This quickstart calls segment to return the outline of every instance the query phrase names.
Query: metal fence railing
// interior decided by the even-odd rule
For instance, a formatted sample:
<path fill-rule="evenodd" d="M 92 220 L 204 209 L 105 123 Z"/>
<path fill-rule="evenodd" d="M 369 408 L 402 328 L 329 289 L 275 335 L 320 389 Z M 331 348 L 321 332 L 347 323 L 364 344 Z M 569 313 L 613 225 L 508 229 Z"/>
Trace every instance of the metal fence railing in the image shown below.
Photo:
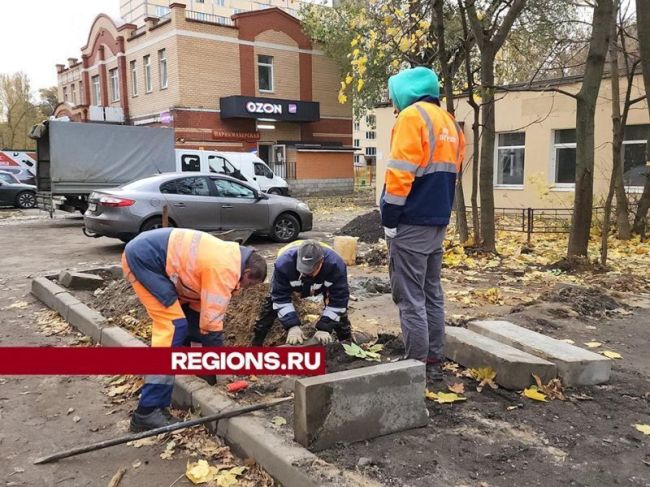
<path fill-rule="evenodd" d="M 278 163 L 274 162 L 270 164 L 271 169 L 273 170 L 274 174 L 284 179 L 296 179 L 296 161 L 288 161 L 283 163 Z"/>
<path fill-rule="evenodd" d="M 374 188 L 376 184 L 376 166 L 354 166 L 354 188 L 359 189 Z"/>
<path fill-rule="evenodd" d="M 234 22 L 228 17 L 205 13 L 196 11 L 186 10 L 185 12 L 185 16 L 187 20 L 217 25 L 232 26 L 234 25 Z"/>

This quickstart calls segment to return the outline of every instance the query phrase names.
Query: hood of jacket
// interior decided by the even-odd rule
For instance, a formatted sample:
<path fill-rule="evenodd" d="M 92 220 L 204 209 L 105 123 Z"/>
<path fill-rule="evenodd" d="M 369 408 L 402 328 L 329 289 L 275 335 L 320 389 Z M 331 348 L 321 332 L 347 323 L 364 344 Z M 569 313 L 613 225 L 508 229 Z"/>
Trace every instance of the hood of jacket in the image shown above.
<path fill-rule="evenodd" d="M 418 101 L 427 98 L 439 99 L 439 82 L 437 74 L 431 69 L 424 67 L 415 67 L 403 71 L 389 78 L 388 82 L 389 94 L 390 98 L 397 109 L 401 111 Z"/>

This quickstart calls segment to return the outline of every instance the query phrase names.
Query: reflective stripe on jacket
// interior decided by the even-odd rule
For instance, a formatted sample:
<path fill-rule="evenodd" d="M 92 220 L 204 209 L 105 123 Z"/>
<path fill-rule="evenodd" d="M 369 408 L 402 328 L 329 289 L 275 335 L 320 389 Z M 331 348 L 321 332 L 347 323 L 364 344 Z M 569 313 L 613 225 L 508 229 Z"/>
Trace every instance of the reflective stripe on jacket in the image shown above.
<path fill-rule="evenodd" d="M 385 175 L 385 184 L 381 200 L 382 225 L 394 229 L 398 224 L 425 225 L 448 225 L 453 204 L 456 178 L 460 173 L 464 156 L 464 136 L 459 125 L 449 113 L 434 103 L 418 102 L 400 112 L 391 135 L 391 151 Z"/>

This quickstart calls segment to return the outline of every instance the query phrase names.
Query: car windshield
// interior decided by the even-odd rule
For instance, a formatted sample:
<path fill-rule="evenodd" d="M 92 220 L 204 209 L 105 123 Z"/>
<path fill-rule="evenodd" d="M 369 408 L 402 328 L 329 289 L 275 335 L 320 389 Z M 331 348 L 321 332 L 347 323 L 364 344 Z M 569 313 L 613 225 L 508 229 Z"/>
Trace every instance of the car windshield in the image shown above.
<path fill-rule="evenodd" d="M 8 173 L 0 173 L 0 180 L 4 182 L 13 184 L 21 182 L 12 174 Z"/>

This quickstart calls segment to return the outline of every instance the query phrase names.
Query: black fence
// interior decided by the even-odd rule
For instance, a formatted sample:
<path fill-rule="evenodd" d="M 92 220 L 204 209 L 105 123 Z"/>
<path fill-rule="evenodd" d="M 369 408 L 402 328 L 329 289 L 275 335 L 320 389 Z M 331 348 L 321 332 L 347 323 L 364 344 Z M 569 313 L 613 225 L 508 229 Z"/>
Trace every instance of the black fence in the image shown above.
<path fill-rule="evenodd" d="M 495 230 L 526 233 L 529 243 L 533 234 L 566 234 L 570 232 L 573 208 L 495 208 Z M 592 224 L 602 224 L 604 212 L 604 207 L 593 207 L 592 212 Z M 473 226 L 471 207 L 466 207 L 467 222 L 471 233 Z M 610 219 L 610 224 L 614 225 L 616 221 L 616 208 L 612 207 Z M 635 204 L 630 204 L 630 213 L 634 215 Z"/>

